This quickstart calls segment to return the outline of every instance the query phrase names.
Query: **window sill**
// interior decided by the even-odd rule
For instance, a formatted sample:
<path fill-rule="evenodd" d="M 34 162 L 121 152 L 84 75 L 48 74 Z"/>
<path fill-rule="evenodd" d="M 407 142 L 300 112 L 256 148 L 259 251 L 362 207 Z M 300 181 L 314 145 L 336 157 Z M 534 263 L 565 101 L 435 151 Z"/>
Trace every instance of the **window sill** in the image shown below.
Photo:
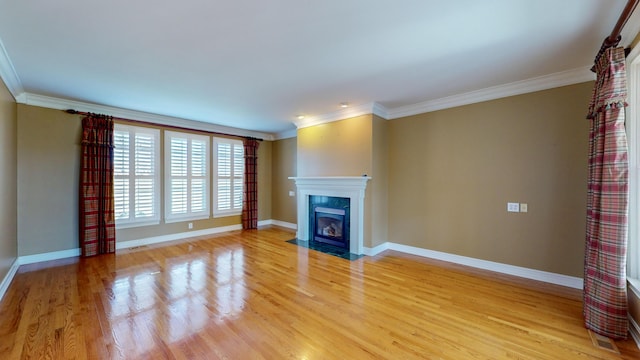
<path fill-rule="evenodd" d="M 216 218 L 228 217 L 233 216 L 238 216 L 242 215 L 242 211 L 236 211 L 232 212 L 226 212 L 214 213 L 213 217 Z"/>
<path fill-rule="evenodd" d="M 210 216 L 208 215 L 202 215 L 198 216 L 186 217 L 175 218 L 171 218 L 165 219 L 164 223 L 168 224 L 169 223 L 188 222 L 188 221 L 205 220 L 210 218 Z"/>
<path fill-rule="evenodd" d="M 629 289 L 634 292 L 637 297 L 640 298 L 640 279 L 631 278 L 627 278 L 628 286 Z"/>
<path fill-rule="evenodd" d="M 156 220 L 151 221 L 137 222 L 132 222 L 122 223 L 118 224 L 116 221 L 116 230 L 131 228 L 148 226 L 159 225 L 161 221 L 157 220 Z"/>

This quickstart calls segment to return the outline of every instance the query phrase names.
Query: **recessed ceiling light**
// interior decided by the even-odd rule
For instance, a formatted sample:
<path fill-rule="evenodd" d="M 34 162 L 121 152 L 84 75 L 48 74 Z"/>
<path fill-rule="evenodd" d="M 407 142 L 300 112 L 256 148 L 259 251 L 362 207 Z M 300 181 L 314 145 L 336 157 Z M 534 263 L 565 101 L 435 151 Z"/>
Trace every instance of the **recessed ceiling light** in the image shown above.
<path fill-rule="evenodd" d="M 346 102 L 342 102 L 341 104 L 340 102 L 340 107 L 342 108 L 346 108 L 350 105 Z"/>
<path fill-rule="evenodd" d="M 306 117 L 303 115 L 298 115 L 296 116 L 298 120 L 302 120 Z"/>

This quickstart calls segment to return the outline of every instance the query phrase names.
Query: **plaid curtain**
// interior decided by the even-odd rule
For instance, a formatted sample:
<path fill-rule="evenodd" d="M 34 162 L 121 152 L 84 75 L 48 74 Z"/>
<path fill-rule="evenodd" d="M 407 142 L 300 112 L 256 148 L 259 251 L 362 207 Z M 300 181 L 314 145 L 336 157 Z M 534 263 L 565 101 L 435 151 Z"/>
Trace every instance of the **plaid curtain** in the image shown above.
<path fill-rule="evenodd" d="M 114 125 L 112 117 L 103 115 L 91 114 L 82 119 L 83 134 L 82 139 L 82 152 L 80 180 L 80 243 L 83 256 L 91 256 L 99 254 L 115 252 L 115 229 L 113 179 L 113 133 Z"/>
<path fill-rule="evenodd" d="M 258 139 L 245 139 L 244 142 L 245 169 L 244 182 L 243 206 L 242 215 L 242 225 L 243 229 L 257 229 L 258 217 L 258 200 L 257 177 L 257 152 L 259 145 Z"/>
<path fill-rule="evenodd" d="M 624 48 L 609 48 L 596 61 L 595 68 L 597 79 L 589 109 L 590 129 L 589 144 L 587 212 L 587 223 L 585 247 L 583 310 L 586 327 L 601 335 L 616 339 L 626 339 L 628 331 L 626 281 L 626 252 L 628 224 L 628 171 L 627 144 L 625 131 L 626 81 Z"/>

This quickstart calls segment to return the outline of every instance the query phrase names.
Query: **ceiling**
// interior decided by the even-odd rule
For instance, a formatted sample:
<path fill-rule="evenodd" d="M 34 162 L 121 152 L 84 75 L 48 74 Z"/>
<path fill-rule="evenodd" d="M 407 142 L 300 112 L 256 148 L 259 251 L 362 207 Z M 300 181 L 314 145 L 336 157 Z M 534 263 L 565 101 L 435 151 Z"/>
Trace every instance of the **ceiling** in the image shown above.
<path fill-rule="evenodd" d="M 610 33 L 627 0 L 440 0 L 271 0 L 185 0 L 181 1 L 119 0 L 104 1 L 88 0 L 0 0 L 0 41 L 5 53 L 1 74 L 14 96 L 36 95 L 151 113 L 268 133 L 280 133 L 295 129 L 296 115 L 303 114 L 310 119 L 340 113 L 340 102 L 347 102 L 353 107 L 373 105 L 389 111 L 470 92 L 563 72 L 588 69 L 604 38 Z"/>

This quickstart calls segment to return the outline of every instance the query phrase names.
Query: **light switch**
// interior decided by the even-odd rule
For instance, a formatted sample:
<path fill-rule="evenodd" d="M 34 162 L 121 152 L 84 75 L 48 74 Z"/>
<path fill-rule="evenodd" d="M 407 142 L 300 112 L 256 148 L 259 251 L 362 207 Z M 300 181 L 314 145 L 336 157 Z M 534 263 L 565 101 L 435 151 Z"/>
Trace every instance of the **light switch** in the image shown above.
<path fill-rule="evenodd" d="M 528 204 L 526 203 L 520 203 L 520 212 L 523 213 L 527 213 L 528 211 Z"/>
<path fill-rule="evenodd" d="M 289 191 L 289 195 L 290 197 L 294 197 L 295 196 L 295 192 L 293 191 Z"/>
<path fill-rule="evenodd" d="M 509 202 L 507 205 L 507 211 L 510 212 L 519 212 L 520 210 L 520 204 L 518 203 L 513 203 Z"/>

